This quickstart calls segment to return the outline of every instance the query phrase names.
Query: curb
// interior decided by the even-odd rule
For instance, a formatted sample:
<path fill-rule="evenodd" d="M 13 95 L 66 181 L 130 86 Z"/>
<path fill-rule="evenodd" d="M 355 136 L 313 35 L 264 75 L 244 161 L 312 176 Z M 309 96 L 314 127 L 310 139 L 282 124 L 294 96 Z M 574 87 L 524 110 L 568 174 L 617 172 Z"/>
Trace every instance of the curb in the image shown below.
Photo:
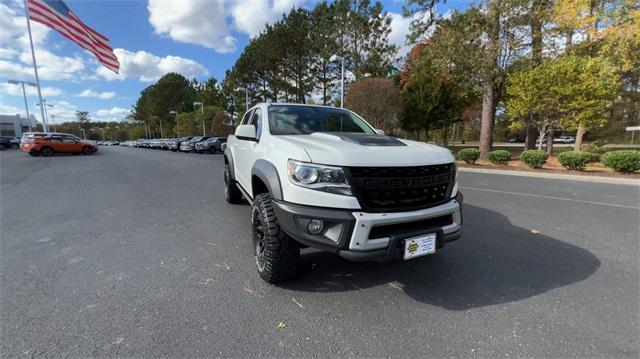
<path fill-rule="evenodd" d="M 537 178 L 556 179 L 590 182 L 613 184 L 631 185 L 640 187 L 640 180 L 636 179 L 626 178 L 604 177 L 583 175 L 548 173 L 503 170 L 495 169 L 496 170 L 488 169 L 471 168 L 463 167 L 458 167 L 459 172 L 479 173 L 486 174 L 505 175 L 512 176 L 533 177 Z"/>

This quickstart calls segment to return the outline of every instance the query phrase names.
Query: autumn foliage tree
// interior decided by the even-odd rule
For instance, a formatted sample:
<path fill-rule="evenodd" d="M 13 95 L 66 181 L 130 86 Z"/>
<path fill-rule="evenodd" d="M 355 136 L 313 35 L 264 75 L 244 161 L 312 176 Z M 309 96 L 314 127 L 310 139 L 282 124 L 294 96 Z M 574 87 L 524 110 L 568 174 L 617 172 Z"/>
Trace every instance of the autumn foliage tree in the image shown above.
<path fill-rule="evenodd" d="M 402 98 L 400 90 L 392 79 L 386 78 L 363 78 L 351 84 L 345 96 L 345 107 L 346 107 L 362 116 L 377 129 L 382 129 L 387 133 L 392 134 L 397 127 L 398 120 L 401 116 L 402 108 Z"/>

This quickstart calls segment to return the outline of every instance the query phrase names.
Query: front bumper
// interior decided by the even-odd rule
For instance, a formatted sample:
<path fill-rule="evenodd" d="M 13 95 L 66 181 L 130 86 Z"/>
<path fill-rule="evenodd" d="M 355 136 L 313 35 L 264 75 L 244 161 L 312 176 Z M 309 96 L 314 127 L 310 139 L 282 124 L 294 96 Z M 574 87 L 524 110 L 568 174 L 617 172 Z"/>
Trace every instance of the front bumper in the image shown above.
<path fill-rule="evenodd" d="M 354 261 L 385 261 L 401 258 L 405 239 L 428 233 L 436 233 L 436 247 L 441 248 L 446 243 L 460 238 L 462 229 L 462 220 L 461 205 L 463 198 L 460 192 L 455 199 L 441 205 L 416 211 L 384 213 L 368 213 L 351 210 L 331 209 L 292 204 L 287 202 L 275 201 L 274 206 L 279 223 L 284 231 L 295 240 L 305 245 L 339 254 L 343 258 Z M 308 232 L 307 225 L 312 218 L 324 221 L 324 229 L 319 235 L 313 235 Z"/>

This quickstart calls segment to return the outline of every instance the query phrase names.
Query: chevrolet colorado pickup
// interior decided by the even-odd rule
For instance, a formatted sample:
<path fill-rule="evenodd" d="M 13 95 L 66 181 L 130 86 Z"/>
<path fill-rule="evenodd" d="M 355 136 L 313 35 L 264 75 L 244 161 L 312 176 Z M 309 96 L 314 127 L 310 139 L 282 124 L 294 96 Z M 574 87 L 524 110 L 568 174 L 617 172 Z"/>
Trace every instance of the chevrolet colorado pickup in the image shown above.
<path fill-rule="evenodd" d="M 385 261 L 397 259 L 409 259 L 433 253 L 445 244 L 460 237 L 462 226 L 462 194 L 458 192 L 454 157 L 448 150 L 433 145 L 386 136 L 353 112 L 341 108 L 295 104 L 264 104 L 255 105 L 244 116 L 234 134 L 229 136 L 224 155 L 225 166 L 224 177 L 226 201 L 233 204 L 242 203 L 243 196 L 252 206 L 252 227 L 256 264 L 259 275 L 266 281 L 272 283 L 287 280 L 296 274 L 301 248 L 311 247 L 335 253 L 345 259 L 355 261 Z"/>

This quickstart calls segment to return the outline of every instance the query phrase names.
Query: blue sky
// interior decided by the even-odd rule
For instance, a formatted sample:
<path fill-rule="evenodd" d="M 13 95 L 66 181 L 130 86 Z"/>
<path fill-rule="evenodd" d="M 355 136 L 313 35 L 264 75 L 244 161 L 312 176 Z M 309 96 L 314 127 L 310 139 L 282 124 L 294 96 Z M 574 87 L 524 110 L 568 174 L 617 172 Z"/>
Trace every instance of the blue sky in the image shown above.
<path fill-rule="evenodd" d="M 120 75 L 116 75 L 98 64 L 91 55 L 45 26 L 31 22 L 44 97 L 54 106 L 50 110 L 57 123 L 72 120 L 75 110 L 88 110 L 94 120 L 122 120 L 135 102 L 141 90 L 167 72 L 178 72 L 190 78 L 204 79 L 213 76 L 221 80 L 226 69 L 231 67 L 250 38 L 258 33 L 267 22 L 272 22 L 294 6 L 312 7 L 314 2 L 298 0 L 186 0 L 86 1 L 70 0 L 65 3 L 83 21 L 109 38 L 121 63 Z M 6 83 L 8 79 L 34 81 L 22 0 L 0 0 L 0 102 L 0 114 L 24 114 L 24 105 L 20 87 Z M 407 49 L 404 43 L 410 20 L 401 17 L 402 1 L 385 1 L 383 6 L 393 17 L 391 41 Z M 437 8 L 439 14 L 467 6 L 468 0 L 449 0 Z M 28 96 L 30 111 L 37 114 L 35 89 L 30 89 Z"/>

